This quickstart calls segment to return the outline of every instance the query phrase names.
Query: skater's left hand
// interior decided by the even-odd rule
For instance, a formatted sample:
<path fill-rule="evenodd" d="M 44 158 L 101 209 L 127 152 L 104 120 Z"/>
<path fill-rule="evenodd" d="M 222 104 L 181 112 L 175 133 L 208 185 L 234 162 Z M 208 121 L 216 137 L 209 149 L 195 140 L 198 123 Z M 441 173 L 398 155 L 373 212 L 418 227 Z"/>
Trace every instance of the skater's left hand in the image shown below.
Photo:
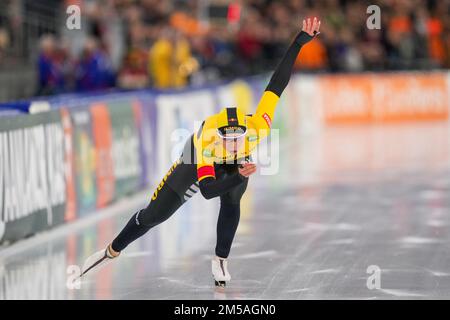
<path fill-rule="evenodd" d="M 248 177 L 256 172 L 256 164 L 252 163 L 243 163 L 239 168 L 239 173 L 243 176 L 247 178 Z"/>

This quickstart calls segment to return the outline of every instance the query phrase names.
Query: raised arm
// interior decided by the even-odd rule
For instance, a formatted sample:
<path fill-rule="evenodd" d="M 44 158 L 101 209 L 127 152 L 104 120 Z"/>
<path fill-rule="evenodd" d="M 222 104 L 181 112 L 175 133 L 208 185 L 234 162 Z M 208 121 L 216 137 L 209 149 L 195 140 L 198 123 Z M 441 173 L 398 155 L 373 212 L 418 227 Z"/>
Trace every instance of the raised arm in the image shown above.
<path fill-rule="evenodd" d="M 255 116 L 257 121 L 261 121 L 261 117 L 266 123 L 269 128 L 272 121 L 276 105 L 282 93 L 288 84 L 292 73 L 293 66 L 302 47 L 304 45 L 314 38 L 319 32 L 321 22 L 316 17 L 312 21 L 309 17 L 307 20 L 303 20 L 303 26 L 302 31 L 298 33 L 281 60 L 277 66 L 261 99 L 257 107 Z"/>
<path fill-rule="evenodd" d="M 312 24 L 310 18 L 308 18 L 307 21 L 303 20 L 303 26 L 302 31 L 298 33 L 275 70 L 267 87 L 266 86 L 266 91 L 270 91 L 274 93 L 279 97 L 287 86 L 292 72 L 293 66 L 302 47 L 304 45 L 314 38 L 314 37 L 319 31 L 320 26 L 320 22 L 314 17 Z"/>

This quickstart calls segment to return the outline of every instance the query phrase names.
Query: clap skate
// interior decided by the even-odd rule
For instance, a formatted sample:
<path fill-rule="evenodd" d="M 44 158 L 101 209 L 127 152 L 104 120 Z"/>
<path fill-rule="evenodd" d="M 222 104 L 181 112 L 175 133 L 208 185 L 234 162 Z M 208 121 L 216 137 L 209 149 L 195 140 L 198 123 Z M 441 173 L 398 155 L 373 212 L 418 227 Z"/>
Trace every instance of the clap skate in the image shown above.
<path fill-rule="evenodd" d="M 212 272 L 215 283 L 215 286 L 218 287 L 224 288 L 226 286 L 226 282 L 230 281 L 231 277 L 228 271 L 227 266 L 227 259 L 219 258 L 220 257 L 216 257 L 212 259 Z"/>
<path fill-rule="evenodd" d="M 80 278 L 86 274 L 89 271 L 95 268 L 99 269 L 107 264 L 113 259 L 119 256 L 120 252 L 119 254 L 115 254 L 111 252 L 110 245 L 108 247 L 97 252 L 92 255 L 86 259 L 81 272 Z"/>

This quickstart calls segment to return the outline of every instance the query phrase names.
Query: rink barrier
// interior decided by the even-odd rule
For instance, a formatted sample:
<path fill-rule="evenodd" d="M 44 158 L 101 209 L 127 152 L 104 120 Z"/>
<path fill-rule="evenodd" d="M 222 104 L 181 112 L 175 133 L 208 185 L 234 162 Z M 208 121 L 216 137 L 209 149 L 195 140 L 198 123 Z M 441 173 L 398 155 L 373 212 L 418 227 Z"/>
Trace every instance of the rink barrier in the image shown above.
<path fill-rule="evenodd" d="M 0 243 L 12 242 L 64 223 L 89 215 L 123 197 L 145 188 L 149 189 L 149 201 L 155 185 L 179 155 L 186 139 L 199 127 L 204 118 L 226 106 L 238 106 L 248 113 L 253 113 L 268 80 L 267 76 L 232 81 L 219 85 L 167 91 L 144 90 L 88 94 L 66 94 L 43 100 L 4 104 L 0 106 Z M 448 73 L 434 72 L 425 74 L 408 73 L 394 74 L 326 75 L 295 75 L 280 101 L 273 124 L 280 132 L 281 137 L 286 134 L 297 136 L 305 131 L 318 130 L 325 126 L 354 123 L 363 124 L 405 121 L 448 120 L 450 85 Z"/>

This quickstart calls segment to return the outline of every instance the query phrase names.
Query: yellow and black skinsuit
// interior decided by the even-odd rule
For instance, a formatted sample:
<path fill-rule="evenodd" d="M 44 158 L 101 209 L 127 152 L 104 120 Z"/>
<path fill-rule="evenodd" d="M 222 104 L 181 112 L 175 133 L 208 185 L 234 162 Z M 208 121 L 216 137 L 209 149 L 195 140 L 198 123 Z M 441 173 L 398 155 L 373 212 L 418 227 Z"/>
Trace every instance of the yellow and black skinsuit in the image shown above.
<path fill-rule="evenodd" d="M 151 228 L 161 223 L 167 219 L 185 202 L 199 190 L 206 199 L 220 196 L 220 208 L 217 229 L 217 240 L 215 252 L 217 256 L 224 258 L 228 257 L 231 246 L 240 218 L 240 200 L 246 189 L 249 180 L 238 173 L 239 164 L 250 157 L 251 153 L 263 138 L 268 135 L 278 100 L 288 83 L 295 61 L 302 46 L 313 38 L 302 31 L 295 38 L 277 67 L 253 115 L 244 115 L 235 108 L 224 109 L 219 113 L 208 117 L 203 123 L 198 131 L 190 137 L 186 143 L 182 155 L 172 166 L 155 191 L 148 206 L 134 214 L 128 223 L 112 243 L 112 249 L 120 252 L 130 243 L 144 234 Z M 221 138 L 217 134 L 217 129 L 224 124 L 237 127 L 245 125 L 247 129 L 245 139 L 236 155 L 230 154 L 224 149 Z"/>

